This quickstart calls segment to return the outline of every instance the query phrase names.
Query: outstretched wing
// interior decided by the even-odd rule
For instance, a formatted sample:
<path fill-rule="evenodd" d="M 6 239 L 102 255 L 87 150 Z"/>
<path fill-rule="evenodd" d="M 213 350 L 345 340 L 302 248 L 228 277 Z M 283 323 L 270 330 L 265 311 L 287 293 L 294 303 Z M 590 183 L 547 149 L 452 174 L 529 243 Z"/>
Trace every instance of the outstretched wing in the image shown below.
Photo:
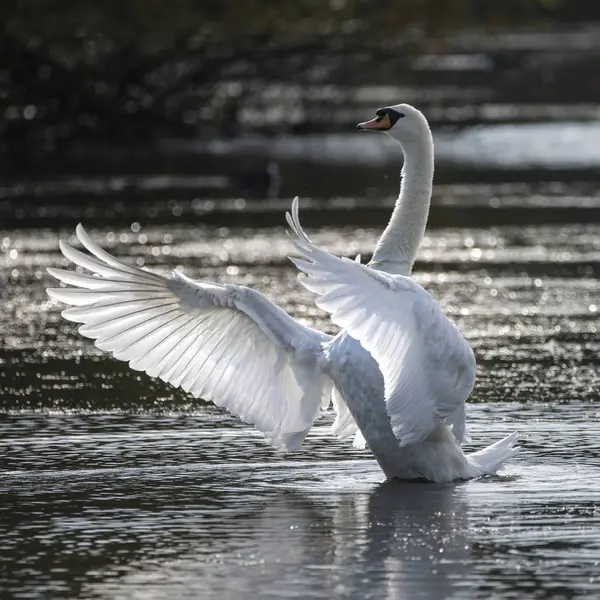
<path fill-rule="evenodd" d="M 194 282 L 175 271 L 171 279 L 121 263 L 97 246 L 80 224 L 76 231 L 79 240 L 90 254 L 83 253 L 61 241 L 60 248 L 65 257 L 93 274 L 50 268 L 48 273 L 73 288 L 48 288 L 50 296 L 73 306 L 61 313 L 66 319 L 84 324 L 79 328 L 81 334 L 95 340 L 96 347 L 110 352 L 118 359 L 129 362 L 130 366 L 179 387 L 197 397 L 209 399 L 255 426 L 273 443 L 291 450 L 299 447 L 317 415 L 323 394 L 330 392 L 330 383 L 318 364 L 321 345 L 329 336 L 303 326 L 257 291 L 241 286 Z"/>
<path fill-rule="evenodd" d="M 296 198 L 287 219 L 297 238 L 292 241 L 303 259 L 291 259 L 299 269 L 310 276 L 299 280 L 307 289 L 319 295 L 316 304 L 331 314 L 332 321 L 345 329 L 369 351 L 378 363 L 385 381 L 385 399 L 393 431 L 403 446 L 420 441 L 430 433 L 439 421 L 460 426 L 460 408 L 472 390 L 475 377 L 475 361 L 472 351 L 460 333 L 441 311 L 436 301 L 411 278 L 383 273 L 349 259 L 336 257 L 312 244 L 301 228 L 298 216 L 298 202 Z"/>

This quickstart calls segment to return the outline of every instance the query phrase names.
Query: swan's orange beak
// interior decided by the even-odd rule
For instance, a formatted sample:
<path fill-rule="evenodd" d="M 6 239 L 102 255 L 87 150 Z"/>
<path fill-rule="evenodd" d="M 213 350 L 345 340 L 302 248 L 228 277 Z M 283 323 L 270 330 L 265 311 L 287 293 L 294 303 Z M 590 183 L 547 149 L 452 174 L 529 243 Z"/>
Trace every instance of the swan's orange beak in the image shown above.
<path fill-rule="evenodd" d="M 388 114 L 384 114 L 369 121 L 360 123 L 357 126 L 358 129 L 363 130 L 386 131 L 391 128 L 391 122 Z"/>

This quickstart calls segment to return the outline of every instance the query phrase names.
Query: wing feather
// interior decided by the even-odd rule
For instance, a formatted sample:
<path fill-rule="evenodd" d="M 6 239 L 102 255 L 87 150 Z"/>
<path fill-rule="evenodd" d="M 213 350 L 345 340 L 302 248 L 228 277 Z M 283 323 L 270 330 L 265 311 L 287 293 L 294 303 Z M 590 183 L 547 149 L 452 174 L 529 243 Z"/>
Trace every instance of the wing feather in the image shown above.
<path fill-rule="evenodd" d="M 62 269 L 47 269 L 52 276 L 71 287 L 49 288 L 48 295 L 72 306 L 62 312 L 64 318 L 81 324 L 79 332 L 95 341 L 96 346 L 129 363 L 131 367 L 179 387 L 197 397 L 208 399 L 254 425 L 274 444 L 291 449 L 299 447 L 318 412 L 322 399 L 332 385 L 320 365 L 321 347 L 331 337 L 298 323 L 259 292 L 241 286 L 194 282 L 176 272 L 168 278 L 123 263 L 99 248 L 80 224 L 75 233 L 89 255 L 60 241 L 60 248 L 65 257 L 90 273 L 83 273 Z"/>
<path fill-rule="evenodd" d="M 475 376 L 475 361 L 472 351 L 454 324 L 443 314 L 436 301 L 411 278 L 382 272 L 348 259 L 336 257 L 314 245 L 301 228 L 298 213 L 298 200 L 295 199 L 287 221 L 295 235 L 292 241 L 301 258 L 292 260 L 301 271 L 309 276 L 299 279 L 307 289 L 319 295 L 316 304 L 331 314 L 332 321 L 347 330 L 377 361 L 384 377 L 386 406 L 394 433 L 403 446 L 418 442 L 426 437 L 440 421 L 458 426 L 457 435 L 461 436 L 464 428 L 464 402 L 472 390 Z M 459 420 L 463 414 L 462 428 Z"/>

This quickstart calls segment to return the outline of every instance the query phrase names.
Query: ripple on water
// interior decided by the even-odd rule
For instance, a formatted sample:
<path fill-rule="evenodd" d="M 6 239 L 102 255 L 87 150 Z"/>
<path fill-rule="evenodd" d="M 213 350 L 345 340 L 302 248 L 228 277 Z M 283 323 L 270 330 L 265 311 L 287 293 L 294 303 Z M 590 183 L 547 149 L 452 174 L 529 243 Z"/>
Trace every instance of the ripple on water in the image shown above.
<path fill-rule="evenodd" d="M 500 475 L 457 485 L 381 484 L 381 474 L 371 457 L 329 437 L 330 415 L 323 416 L 301 452 L 285 455 L 267 446 L 251 429 L 212 409 L 205 415 L 134 415 L 38 416 L 46 425 L 38 436 L 19 435 L 1 442 L 6 464 L 1 490 L 9 502 L 8 527 L 0 542 L 1 556 L 11 556 L 20 566 L 7 582 L 24 590 L 35 574 L 35 588 L 74 595 L 75 584 L 83 597 L 137 598 L 143 588 L 145 596 L 214 594 L 229 598 L 252 589 L 260 597 L 302 597 L 335 593 L 351 597 L 380 598 L 395 594 L 407 597 L 483 597 L 494 588 L 500 597 L 510 598 L 526 592 L 532 597 L 544 597 L 558 584 L 590 593 L 600 557 L 600 540 L 597 534 L 600 458 L 596 437 L 599 415 L 589 403 L 547 413 L 545 406 L 497 404 L 470 406 L 471 433 L 477 448 L 516 429 L 522 433 L 522 451 Z M 2 430 L 16 431 L 31 415 L 11 415 Z M 83 568 L 82 589 L 69 573 Z"/>
<path fill-rule="evenodd" d="M 598 224 L 452 227 L 431 230 L 426 236 L 415 275 L 465 332 L 479 360 L 478 383 L 468 410 L 474 449 L 518 429 L 522 450 L 501 475 L 452 485 L 382 484 L 380 471 L 369 454 L 330 438 L 331 413 L 323 413 L 300 452 L 285 455 L 266 445 L 254 430 L 216 409 L 135 372 L 103 355 L 59 317 L 59 305 L 45 297 L 46 266 L 61 266 L 54 230 L 3 231 L 0 261 L 0 410 L 0 565 L 0 588 L 15 597 L 144 598 L 182 597 L 332 598 L 558 598 L 599 595 L 600 531 L 600 459 L 598 390 Z M 151 226 L 128 232 L 92 230 L 93 235 L 117 255 L 163 272 L 182 263 L 191 277 L 241 282 L 264 291 L 308 325 L 334 330 L 298 283 L 284 256 L 291 249 L 282 229 Z M 314 239 L 338 254 L 369 254 L 379 230 L 355 226 L 312 230 Z M 440 201 L 470 207 L 487 199 L 488 189 L 440 189 Z M 495 192 L 509 208 L 527 191 L 511 186 Z"/>

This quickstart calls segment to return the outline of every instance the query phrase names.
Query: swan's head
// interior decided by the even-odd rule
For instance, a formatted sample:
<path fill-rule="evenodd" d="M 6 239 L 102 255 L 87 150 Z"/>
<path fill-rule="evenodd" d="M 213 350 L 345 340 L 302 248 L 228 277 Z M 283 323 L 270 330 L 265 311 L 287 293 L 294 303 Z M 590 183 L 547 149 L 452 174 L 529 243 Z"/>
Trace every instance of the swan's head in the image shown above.
<path fill-rule="evenodd" d="M 374 131 L 379 131 L 385 133 L 403 145 L 410 144 L 425 139 L 429 139 L 431 134 L 427 120 L 421 112 L 415 108 L 407 104 L 399 104 L 397 105 L 381 108 L 376 111 L 376 117 L 369 121 L 358 123 L 357 128 L 361 130 Z"/>

